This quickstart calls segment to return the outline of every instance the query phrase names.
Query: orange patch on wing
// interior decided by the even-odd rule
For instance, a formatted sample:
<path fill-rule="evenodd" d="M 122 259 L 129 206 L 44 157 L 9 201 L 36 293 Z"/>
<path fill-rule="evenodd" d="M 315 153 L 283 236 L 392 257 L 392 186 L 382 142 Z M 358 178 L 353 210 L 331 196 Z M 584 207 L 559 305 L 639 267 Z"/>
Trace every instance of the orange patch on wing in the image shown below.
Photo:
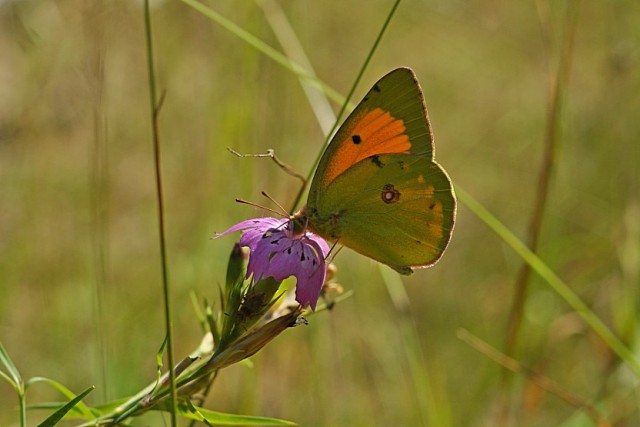
<path fill-rule="evenodd" d="M 426 215 L 426 224 L 431 244 L 435 248 L 439 248 L 440 243 L 445 236 L 443 227 L 444 219 L 444 208 L 442 202 L 435 197 L 435 187 L 429 184 L 426 188 L 422 188 L 416 191 L 414 195 L 420 202 L 420 210 L 424 211 Z M 421 175 L 418 176 L 418 182 L 424 182 L 424 177 Z"/>
<path fill-rule="evenodd" d="M 430 211 L 432 212 L 432 216 L 435 220 L 429 221 L 428 225 L 429 233 L 434 237 L 437 242 L 440 242 L 444 236 L 443 227 L 443 207 L 442 203 L 436 200 L 434 200 L 430 203 L 434 203 L 433 207 L 430 207 Z"/>
<path fill-rule="evenodd" d="M 373 155 L 400 153 L 408 153 L 412 146 L 409 140 L 403 120 L 395 118 L 388 112 L 378 108 L 370 111 L 364 110 L 350 120 L 349 126 L 341 131 L 340 136 L 342 140 L 335 142 L 338 146 L 329 163 L 322 183 L 325 188 L 339 175 L 355 164 Z"/>

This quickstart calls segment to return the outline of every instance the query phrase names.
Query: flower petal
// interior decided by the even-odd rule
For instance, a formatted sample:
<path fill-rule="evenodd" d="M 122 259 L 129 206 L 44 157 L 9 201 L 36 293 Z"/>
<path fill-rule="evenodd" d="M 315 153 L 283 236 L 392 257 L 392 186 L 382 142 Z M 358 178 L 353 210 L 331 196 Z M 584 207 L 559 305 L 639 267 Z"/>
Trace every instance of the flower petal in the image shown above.
<path fill-rule="evenodd" d="M 294 235 L 290 228 L 290 220 L 286 218 L 280 219 L 266 217 L 242 221 L 220 234 L 216 234 L 216 238 L 226 235 L 232 232 L 243 230 L 239 245 L 249 247 L 251 251 L 247 268 L 246 278 L 252 275 L 254 283 L 263 278 L 272 277 L 277 281 L 281 281 L 291 276 L 297 277 L 296 299 L 303 307 L 310 306 L 314 310 L 326 276 L 326 267 L 325 260 L 330 250 L 328 245 L 324 239 L 310 232 L 306 232 L 300 235 Z"/>
<path fill-rule="evenodd" d="M 255 283 L 262 277 L 267 277 L 272 274 L 267 274 L 272 257 L 277 253 L 285 251 L 291 243 L 291 241 L 284 231 L 277 230 L 272 232 L 268 231 L 260 235 L 253 243 L 251 247 L 251 254 L 249 259 L 249 263 L 247 267 L 247 278 L 253 273 Z M 282 280 L 290 275 L 289 274 L 283 277 L 273 276 L 277 280 Z"/>
<path fill-rule="evenodd" d="M 279 219 L 268 217 L 263 217 L 261 218 L 256 218 L 243 221 L 233 226 L 221 233 L 215 233 L 214 238 L 222 237 L 233 232 L 244 230 L 240 240 L 241 246 L 247 246 L 253 251 L 257 242 L 262 236 L 266 232 L 271 229 L 279 229 L 290 220 L 285 218 Z"/>
<path fill-rule="evenodd" d="M 284 250 L 271 252 L 268 264 L 263 272 L 264 276 L 272 276 L 277 280 L 282 280 L 290 276 L 295 276 L 297 280 L 296 289 L 296 299 L 303 307 L 310 305 L 314 310 L 326 275 L 326 268 L 324 260 L 324 255 L 321 247 L 317 242 L 303 236 L 289 241 L 290 245 Z"/>

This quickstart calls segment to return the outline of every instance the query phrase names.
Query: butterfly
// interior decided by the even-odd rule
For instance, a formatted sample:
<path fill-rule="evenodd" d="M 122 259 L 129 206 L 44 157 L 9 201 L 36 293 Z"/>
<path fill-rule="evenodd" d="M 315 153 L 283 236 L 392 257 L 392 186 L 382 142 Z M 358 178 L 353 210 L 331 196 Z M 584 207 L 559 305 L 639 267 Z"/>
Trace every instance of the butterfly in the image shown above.
<path fill-rule="evenodd" d="M 439 260 L 448 245 L 455 222 L 456 200 L 450 179 L 445 171 L 434 159 L 434 142 L 422 91 L 414 72 L 409 68 L 396 68 L 380 79 L 365 96 L 340 127 L 323 153 L 311 183 L 306 205 L 294 215 L 293 220 L 297 230 L 309 230 L 328 240 L 344 245 L 363 255 L 387 265 L 402 274 L 411 274 L 414 268 L 431 266 Z"/>

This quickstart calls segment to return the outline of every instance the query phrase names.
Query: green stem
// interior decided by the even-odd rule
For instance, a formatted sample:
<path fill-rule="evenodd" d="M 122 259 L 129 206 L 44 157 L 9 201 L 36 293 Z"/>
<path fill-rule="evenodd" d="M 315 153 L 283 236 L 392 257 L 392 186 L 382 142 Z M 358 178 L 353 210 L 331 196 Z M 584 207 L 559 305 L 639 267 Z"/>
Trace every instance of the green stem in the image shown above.
<path fill-rule="evenodd" d="M 340 118 L 350 102 L 351 97 L 381 40 L 401 0 L 396 0 L 389 13 L 352 86 L 346 100 L 336 91 L 313 75 L 307 72 L 302 66 L 237 25 L 211 9 L 195 0 L 181 0 L 181 1 L 214 21 L 265 55 L 302 78 L 306 79 L 319 88 L 332 100 L 343 104 L 331 132 L 326 135 L 325 147 L 338 126 Z M 303 186 L 296 196 L 291 211 L 292 213 L 299 203 L 305 189 Z M 311 179 L 313 172 L 320 160 L 323 149 L 317 157 L 307 177 L 307 182 Z"/>
<path fill-rule="evenodd" d="M 107 370 L 108 363 L 107 342 L 105 328 L 105 289 L 107 289 L 108 255 L 107 250 L 109 244 L 108 193 L 109 188 L 105 88 L 105 26 L 102 19 L 95 19 L 105 14 L 106 6 L 103 2 L 91 2 L 90 19 L 97 25 L 87 26 L 86 37 L 94 39 L 91 49 L 93 55 L 91 63 L 94 78 L 93 105 L 93 137 L 94 141 L 91 162 L 91 184 L 92 188 L 91 201 L 92 252 L 95 271 L 95 280 L 92 287 L 93 314 L 92 321 L 96 339 L 96 356 L 97 382 L 101 385 L 99 389 L 102 399 L 110 399 Z"/>
<path fill-rule="evenodd" d="M 156 82 L 154 69 L 152 37 L 149 0 L 145 0 L 145 31 L 147 46 L 147 57 L 151 104 L 153 141 L 155 165 L 155 172 L 158 208 L 158 217 L 161 259 L 166 334 L 167 338 L 167 354 L 169 369 L 171 410 L 170 415 L 172 427 L 177 427 L 177 394 L 176 379 L 174 369 L 174 362 L 171 307 L 167 262 L 164 220 L 164 206 L 162 184 L 160 149 L 158 125 L 158 115 L 160 107 L 158 103 L 156 91 Z"/>
<path fill-rule="evenodd" d="M 25 394 L 23 391 L 18 393 L 19 402 L 20 420 L 20 426 L 22 427 L 26 427 L 27 424 L 26 419 L 26 403 Z"/>
<path fill-rule="evenodd" d="M 325 142 L 322 149 L 317 156 L 312 167 L 309 172 L 305 181 L 309 183 L 317 167 L 324 152 L 324 148 L 329 144 L 331 138 L 336 131 L 340 123 L 341 118 L 350 102 L 356 89 L 376 50 L 394 14 L 398 7 L 401 0 L 396 0 L 386 18 L 373 44 L 350 89 L 350 90 L 339 111 L 332 129 L 326 136 Z M 293 213 L 300 202 L 305 189 L 303 186 L 298 192 L 292 206 L 290 213 Z"/>

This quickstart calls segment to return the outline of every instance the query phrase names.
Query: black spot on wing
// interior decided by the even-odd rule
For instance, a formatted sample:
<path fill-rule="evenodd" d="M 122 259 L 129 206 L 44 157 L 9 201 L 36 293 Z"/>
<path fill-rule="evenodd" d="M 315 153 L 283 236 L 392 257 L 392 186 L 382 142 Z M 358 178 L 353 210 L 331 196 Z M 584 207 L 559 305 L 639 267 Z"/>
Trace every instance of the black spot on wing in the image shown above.
<path fill-rule="evenodd" d="M 362 139 L 360 135 L 355 134 L 353 135 L 352 136 L 352 142 L 357 145 L 361 143 L 362 141 Z"/>
<path fill-rule="evenodd" d="M 381 90 L 378 84 L 377 83 L 373 86 L 372 90 L 374 90 L 376 92 L 380 93 L 381 91 Z"/>
<path fill-rule="evenodd" d="M 371 160 L 373 164 L 380 168 L 382 168 L 386 165 L 380 160 L 378 155 L 373 155 L 375 156 L 371 156 Z"/>

